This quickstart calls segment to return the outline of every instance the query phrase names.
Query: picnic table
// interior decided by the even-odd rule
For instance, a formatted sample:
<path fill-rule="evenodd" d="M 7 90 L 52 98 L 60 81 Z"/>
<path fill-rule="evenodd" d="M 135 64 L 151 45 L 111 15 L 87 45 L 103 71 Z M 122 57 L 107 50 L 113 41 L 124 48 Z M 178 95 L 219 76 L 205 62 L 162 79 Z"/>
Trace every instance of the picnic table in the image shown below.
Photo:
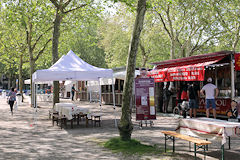
<path fill-rule="evenodd" d="M 202 138 L 209 140 L 217 140 L 221 142 L 222 154 L 222 159 L 224 159 L 224 145 L 227 141 L 228 138 L 229 140 L 229 150 L 230 148 L 230 137 L 236 136 L 240 137 L 240 123 L 232 122 L 221 120 L 203 117 L 199 117 L 201 118 L 192 118 L 180 119 L 179 124 L 179 125 L 176 130 L 178 133 L 195 137 Z"/>
<path fill-rule="evenodd" d="M 85 108 L 78 107 L 76 104 L 70 103 L 56 103 L 54 107 L 54 109 L 58 112 L 60 116 L 64 116 L 69 120 L 73 119 L 73 116 L 75 115 L 82 114 L 86 114 L 89 118 L 90 114 L 89 109 Z"/>

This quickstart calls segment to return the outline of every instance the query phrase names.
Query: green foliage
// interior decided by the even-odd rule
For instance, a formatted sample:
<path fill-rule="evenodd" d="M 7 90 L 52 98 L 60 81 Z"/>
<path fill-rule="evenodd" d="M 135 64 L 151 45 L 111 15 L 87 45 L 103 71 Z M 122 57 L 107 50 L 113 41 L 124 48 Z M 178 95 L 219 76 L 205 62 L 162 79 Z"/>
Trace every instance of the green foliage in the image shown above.
<path fill-rule="evenodd" d="M 113 151 L 114 152 L 120 152 L 124 154 L 128 154 L 130 155 L 137 154 L 141 155 L 146 154 L 160 154 L 162 151 L 158 148 L 155 146 L 148 145 L 142 144 L 139 141 L 132 139 L 128 141 L 123 141 L 119 138 L 113 138 L 104 143 L 104 147 L 109 149 Z"/>
<path fill-rule="evenodd" d="M 98 33 L 98 29 L 100 26 L 102 16 L 103 8 L 104 7 L 97 3 L 95 3 L 87 6 L 82 9 L 74 11 L 75 12 L 69 12 L 63 20 L 61 28 L 61 34 L 59 41 L 59 49 L 60 55 L 65 54 L 71 49 L 72 50 L 81 58 L 85 61 L 90 64 L 98 67 L 102 67 L 106 68 L 107 66 L 105 62 L 105 55 L 104 50 L 98 47 L 99 39 Z"/>
<path fill-rule="evenodd" d="M 170 21 L 172 25 L 173 36 L 176 41 L 175 49 L 176 53 L 176 58 L 181 57 L 186 53 L 186 56 L 194 54 L 199 54 L 224 50 L 239 50 L 239 31 L 240 21 L 238 0 L 228 0 L 224 1 L 218 0 L 213 1 L 205 0 L 201 1 L 183 0 L 167 0 L 163 1 L 159 0 L 148 0 L 148 12 L 146 13 L 144 25 L 141 35 L 141 43 L 146 53 L 139 47 L 136 62 L 136 67 L 141 67 L 145 64 L 146 67 L 153 67 L 148 63 L 169 59 L 171 50 L 171 39 L 166 32 L 158 14 L 159 12 L 165 21 L 170 32 Z M 71 49 L 79 55 L 82 59 L 91 64 L 100 67 L 107 67 L 112 68 L 126 65 L 129 44 L 133 28 L 135 17 L 136 6 L 137 0 L 109 0 L 92 2 L 91 0 L 73 0 L 65 10 L 65 11 L 73 9 L 80 4 L 87 3 L 87 6 L 69 13 L 63 18 L 60 29 L 59 50 L 60 55 L 65 54 Z M 25 62 L 29 60 L 28 50 L 26 42 L 26 27 L 29 32 L 29 24 L 33 25 L 31 37 L 33 45 L 41 34 L 43 36 L 36 45 L 33 52 L 35 58 L 45 43 L 46 39 L 51 38 L 52 30 L 46 31 L 49 27 L 53 26 L 53 21 L 55 13 L 54 7 L 49 0 L 24 0 L 20 1 L 16 0 L 2 0 L 0 10 L 0 58 L 1 62 L 0 69 L 2 73 L 16 77 L 19 63 L 19 55 L 22 54 Z M 43 54 L 36 62 L 36 69 L 43 69 L 51 66 L 52 52 L 50 42 Z M 23 65 L 24 72 L 29 74 L 29 63 Z M 106 10 L 112 10 L 112 14 L 108 14 Z M 169 11 L 169 18 L 166 12 Z"/>
<path fill-rule="evenodd" d="M 131 36 L 134 23 L 135 16 L 132 12 L 128 11 L 127 6 L 123 4 L 119 4 L 116 8 L 116 14 L 104 19 L 100 29 L 100 35 L 101 37 L 99 45 L 104 49 L 106 56 L 106 62 L 110 68 L 124 66 L 126 65 L 127 57 L 129 46 Z M 141 35 L 141 42 L 147 54 L 146 65 L 144 66 L 143 62 L 144 57 L 140 48 L 139 47 L 136 62 L 136 67 L 147 67 L 151 68 L 152 67 L 149 62 L 164 60 L 169 58 L 170 45 L 168 44 L 170 43 L 163 30 L 159 27 L 159 23 L 156 19 L 155 15 L 150 12 L 146 13 L 144 25 Z"/>
<path fill-rule="evenodd" d="M 130 39 L 132 31 L 132 28 L 134 20 L 132 13 L 127 11 L 126 6 L 122 5 L 119 6 L 118 14 L 111 17 L 104 19 L 99 29 L 99 33 L 100 39 L 99 44 L 102 49 L 104 49 L 106 56 L 106 61 L 109 67 L 112 68 L 116 67 L 125 66 L 126 64 L 127 58 Z"/>
<path fill-rule="evenodd" d="M 125 4 L 135 10 L 136 8 L 133 6 L 136 5 L 137 1 L 135 0 L 112 0 L 115 2 L 113 3 L 121 2 L 125 3 Z"/>

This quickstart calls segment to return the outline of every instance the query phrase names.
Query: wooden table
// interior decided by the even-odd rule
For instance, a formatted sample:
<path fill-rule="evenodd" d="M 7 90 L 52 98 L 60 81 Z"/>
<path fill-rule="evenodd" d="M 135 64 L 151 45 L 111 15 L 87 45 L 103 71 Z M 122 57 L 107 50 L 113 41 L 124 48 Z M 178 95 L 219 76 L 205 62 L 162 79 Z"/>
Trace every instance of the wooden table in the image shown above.
<path fill-rule="evenodd" d="M 221 120 L 209 118 L 202 117 L 200 118 L 192 118 L 180 119 L 178 128 L 176 130 L 178 133 L 206 139 L 211 140 L 217 140 L 221 141 L 222 155 L 222 159 L 224 159 L 224 145 L 227 141 L 228 138 L 229 140 L 229 150 L 230 148 L 230 137 L 235 136 L 240 136 L 240 123 L 232 122 Z"/>

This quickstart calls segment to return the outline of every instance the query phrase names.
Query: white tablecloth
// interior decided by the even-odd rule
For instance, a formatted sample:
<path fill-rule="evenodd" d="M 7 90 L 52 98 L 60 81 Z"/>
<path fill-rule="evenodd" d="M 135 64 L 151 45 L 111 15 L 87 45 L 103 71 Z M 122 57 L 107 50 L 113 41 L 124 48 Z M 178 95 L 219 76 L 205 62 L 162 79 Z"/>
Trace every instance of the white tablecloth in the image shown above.
<path fill-rule="evenodd" d="M 56 103 L 54 107 L 55 110 L 59 112 L 59 114 L 64 116 L 69 120 L 70 120 L 74 117 L 72 116 L 75 115 L 82 113 L 83 114 L 87 114 L 88 117 L 91 116 L 90 111 L 89 113 L 89 109 L 79 107 L 78 108 L 76 104 L 68 103 Z"/>
<path fill-rule="evenodd" d="M 53 95 L 51 94 L 37 94 L 37 100 L 40 101 L 52 101 L 53 99 Z"/>
<path fill-rule="evenodd" d="M 63 107 L 75 107 L 78 105 L 71 103 L 56 103 L 54 107 L 55 110 L 59 112 L 61 112 Z"/>
<path fill-rule="evenodd" d="M 228 136 L 240 136 L 240 123 L 232 122 L 221 120 L 209 118 L 202 117 L 200 118 L 194 118 L 180 119 L 178 128 L 177 129 L 178 132 L 182 134 L 189 135 L 196 137 L 200 137 L 210 139 L 208 140 L 214 139 L 221 140 L 222 144 L 225 144 Z"/>

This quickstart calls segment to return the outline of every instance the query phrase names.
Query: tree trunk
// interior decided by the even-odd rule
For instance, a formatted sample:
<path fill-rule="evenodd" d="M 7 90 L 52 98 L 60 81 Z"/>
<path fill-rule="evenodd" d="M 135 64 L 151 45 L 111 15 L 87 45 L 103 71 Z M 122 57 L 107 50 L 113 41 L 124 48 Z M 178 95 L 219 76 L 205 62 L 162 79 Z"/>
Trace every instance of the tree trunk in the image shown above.
<path fill-rule="evenodd" d="M 175 58 L 175 41 L 172 37 L 171 42 L 171 49 L 170 58 L 173 59 Z"/>
<path fill-rule="evenodd" d="M 128 53 L 127 70 L 126 79 L 124 85 L 123 97 L 122 102 L 122 113 L 120 123 L 118 127 L 120 135 L 121 140 L 130 140 L 133 128 L 133 126 L 131 121 L 131 117 L 130 110 L 131 106 L 132 89 L 135 71 L 136 61 L 136 57 L 138 49 L 140 34 L 143 27 L 143 23 L 146 10 L 146 0 L 139 0 L 138 3 L 137 14 L 131 40 Z"/>
<path fill-rule="evenodd" d="M 35 63 L 33 59 L 33 57 L 32 59 L 30 55 L 30 81 L 31 95 L 31 107 L 33 107 L 34 101 L 34 97 L 32 96 L 34 96 L 33 92 L 33 88 L 32 75 L 34 72 L 34 67 Z M 32 55 L 32 53 L 29 54 Z"/>
<path fill-rule="evenodd" d="M 23 56 L 21 53 L 20 57 L 19 70 L 19 87 L 20 93 L 22 97 L 22 103 L 23 101 L 23 81 L 22 74 L 23 76 L 22 72 L 23 73 L 22 69 L 23 63 Z"/>
<path fill-rule="evenodd" d="M 145 68 L 147 60 L 148 60 L 147 51 L 146 53 L 145 48 L 142 43 L 140 39 L 140 43 L 139 43 L 142 54 L 142 67 L 144 67 Z"/>
<path fill-rule="evenodd" d="M 182 57 L 186 57 L 186 49 L 184 48 L 180 49 L 182 50 Z"/>
<path fill-rule="evenodd" d="M 58 53 L 58 46 L 60 34 L 60 25 L 62 17 L 59 12 L 60 12 L 57 8 L 56 15 L 54 23 L 53 37 L 52 46 L 52 62 L 53 64 L 56 63 L 59 58 Z M 59 81 L 54 81 L 53 86 L 53 105 L 54 107 L 55 103 L 59 103 Z"/>

